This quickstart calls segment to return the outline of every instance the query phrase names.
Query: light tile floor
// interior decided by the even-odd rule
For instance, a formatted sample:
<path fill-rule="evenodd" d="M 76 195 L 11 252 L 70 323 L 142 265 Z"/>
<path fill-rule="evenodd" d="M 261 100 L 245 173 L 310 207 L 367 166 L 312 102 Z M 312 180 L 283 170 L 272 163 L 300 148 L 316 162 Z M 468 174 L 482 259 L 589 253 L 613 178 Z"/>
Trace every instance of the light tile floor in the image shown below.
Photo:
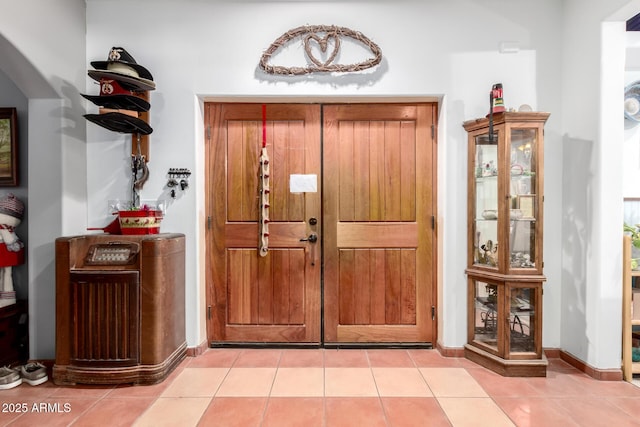
<path fill-rule="evenodd" d="M 196 426 L 328 427 L 343 426 L 482 426 L 491 427 L 510 426 L 579 427 L 598 426 L 640 426 L 640 388 L 625 382 L 604 382 L 595 380 L 557 359 L 551 359 L 547 378 L 505 378 L 462 358 L 444 358 L 436 350 L 254 349 L 210 349 L 201 356 L 187 359 L 162 383 L 150 386 L 89 386 L 59 387 L 50 382 L 34 387 L 25 384 L 13 389 L 0 391 L 0 426 L 19 426 Z"/>

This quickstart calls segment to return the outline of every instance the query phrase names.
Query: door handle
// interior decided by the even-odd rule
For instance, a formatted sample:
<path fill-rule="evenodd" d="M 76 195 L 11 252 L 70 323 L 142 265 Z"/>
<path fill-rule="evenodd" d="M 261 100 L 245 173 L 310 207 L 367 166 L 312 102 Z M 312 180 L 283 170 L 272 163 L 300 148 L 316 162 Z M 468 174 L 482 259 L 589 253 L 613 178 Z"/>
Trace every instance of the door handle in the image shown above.
<path fill-rule="evenodd" d="M 311 233 L 307 238 L 300 239 L 300 242 L 304 242 L 307 241 L 311 243 L 316 243 L 318 239 L 318 237 L 315 233 Z"/>
<path fill-rule="evenodd" d="M 309 250 L 309 254 L 311 262 L 311 265 L 314 266 L 315 264 L 315 244 L 319 240 L 317 234 L 313 233 L 306 238 L 300 239 L 300 242 L 307 242 L 314 243 L 314 245 L 311 246 Z"/>

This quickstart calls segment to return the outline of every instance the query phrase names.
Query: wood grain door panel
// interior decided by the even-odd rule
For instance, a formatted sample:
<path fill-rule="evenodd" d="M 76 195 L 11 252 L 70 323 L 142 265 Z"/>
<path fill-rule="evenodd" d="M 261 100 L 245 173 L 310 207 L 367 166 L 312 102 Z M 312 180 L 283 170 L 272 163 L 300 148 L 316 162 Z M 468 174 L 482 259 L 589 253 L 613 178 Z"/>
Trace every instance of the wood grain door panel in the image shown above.
<path fill-rule="evenodd" d="M 323 150 L 324 182 L 323 217 L 325 222 L 324 243 L 325 342 L 431 342 L 433 335 L 431 308 L 433 301 L 434 232 L 432 222 L 435 214 L 434 155 L 435 148 L 432 127 L 434 123 L 434 106 L 428 104 L 414 105 L 337 105 L 324 107 L 324 143 Z"/>
<path fill-rule="evenodd" d="M 268 104 L 266 121 L 267 145 L 271 162 L 271 181 L 269 254 L 263 258 L 258 255 L 259 211 L 257 192 L 259 185 L 258 163 L 263 127 L 260 104 L 205 104 L 205 121 L 211 132 L 207 139 L 207 213 L 209 226 L 207 232 L 207 300 L 212 312 L 207 325 L 209 342 L 319 343 L 425 343 L 434 341 L 435 324 L 430 313 L 434 304 L 435 262 L 435 141 L 433 129 L 436 115 L 436 104 L 363 104 L 335 105 Z M 288 187 L 291 174 L 315 174 L 318 178 L 318 192 L 293 194 Z M 316 244 L 300 240 L 312 233 L 320 237 Z M 324 337 L 320 336 L 320 322 L 324 320 Z M 317 218 L 318 224 L 312 227 L 308 220 Z"/>
<path fill-rule="evenodd" d="M 208 322 L 208 334 L 210 342 L 257 342 L 320 343 L 320 268 L 318 243 L 302 242 L 311 232 L 321 235 L 321 222 L 311 227 L 308 220 L 312 217 L 320 219 L 321 182 L 317 192 L 292 193 L 289 186 L 291 174 L 311 174 L 320 177 L 320 107 L 316 105 L 292 105 L 268 104 L 263 128 L 261 104 L 206 104 L 206 120 L 212 132 L 208 144 L 207 164 L 209 180 L 207 190 L 211 227 L 208 233 L 208 301 L 212 308 L 212 315 Z M 259 159 L 264 129 L 267 136 L 267 150 L 270 158 L 269 235 L 269 253 L 263 257 L 258 254 L 259 219 Z"/>

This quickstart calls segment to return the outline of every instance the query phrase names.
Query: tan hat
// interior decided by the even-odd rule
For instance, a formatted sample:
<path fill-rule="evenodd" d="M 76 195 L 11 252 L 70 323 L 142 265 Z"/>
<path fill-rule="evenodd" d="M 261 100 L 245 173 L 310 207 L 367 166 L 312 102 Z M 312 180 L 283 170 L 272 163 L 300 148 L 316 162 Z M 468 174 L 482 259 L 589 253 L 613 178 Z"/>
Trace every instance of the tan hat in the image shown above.
<path fill-rule="evenodd" d="M 122 86 L 126 89 L 137 91 L 155 90 L 155 83 L 151 74 L 146 68 L 137 63 L 133 57 L 122 47 L 112 47 L 106 61 L 94 61 L 90 63 L 96 70 L 88 70 L 88 75 L 95 80 L 99 81 L 103 78 L 111 78 L 119 81 Z"/>

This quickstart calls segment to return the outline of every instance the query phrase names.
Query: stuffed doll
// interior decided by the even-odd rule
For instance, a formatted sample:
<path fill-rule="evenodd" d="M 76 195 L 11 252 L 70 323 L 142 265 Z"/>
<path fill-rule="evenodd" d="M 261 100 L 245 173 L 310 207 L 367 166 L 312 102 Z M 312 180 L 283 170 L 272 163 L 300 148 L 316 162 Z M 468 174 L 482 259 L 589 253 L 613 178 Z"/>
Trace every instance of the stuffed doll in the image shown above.
<path fill-rule="evenodd" d="M 21 222 L 24 214 L 24 204 L 12 194 L 10 193 L 5 196 L 0 198 L 0 308 L 16 303 L 16 294 L 13 286 L 12 271 L 12 267 L 24 263 L 24 245 L 19 239 L 14 230 Z"/>

